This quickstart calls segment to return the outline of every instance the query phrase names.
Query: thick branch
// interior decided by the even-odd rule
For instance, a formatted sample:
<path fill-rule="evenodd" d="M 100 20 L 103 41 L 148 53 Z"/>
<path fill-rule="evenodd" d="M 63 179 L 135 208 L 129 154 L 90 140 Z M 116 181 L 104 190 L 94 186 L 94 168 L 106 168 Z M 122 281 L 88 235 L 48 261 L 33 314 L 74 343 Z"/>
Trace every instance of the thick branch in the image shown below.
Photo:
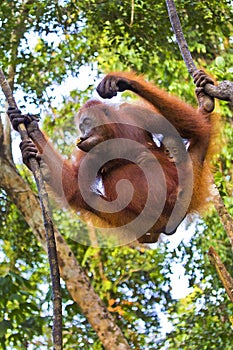
<path fill-rule="evenodd" d="M 233 102 L 233 83 L 229 81 L 223 81 L 217 86 L 215 86 L 210 84 L 206 84 L 206 85 L 204 88 L 208 95 L 218 99 L 228 101 Z"/>

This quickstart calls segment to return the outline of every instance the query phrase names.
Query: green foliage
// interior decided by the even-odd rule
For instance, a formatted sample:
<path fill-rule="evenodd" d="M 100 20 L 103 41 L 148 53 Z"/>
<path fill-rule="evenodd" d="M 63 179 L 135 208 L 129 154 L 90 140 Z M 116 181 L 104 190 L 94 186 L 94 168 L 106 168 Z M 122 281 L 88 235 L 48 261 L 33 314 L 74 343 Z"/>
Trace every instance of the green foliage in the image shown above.
<path fill-rule="evenodd" d="M 11 348 L 18 349 L 22 349 L 23 343 L 25 347 L 33 340 L 37 345 L 35 349 L 40 348 L 41 344 L 40 336 L 44 333 L 46 338 L 46 334 L 50 320 L 50 316 L 47 312 L 42 311 L 46 304 L 44 300 L 43 291 L 47 289 L 48 267 L 44 263 L 47 259 L 38 245 L 30 229 L 25 223 L 23 218 L 13 204 L 3 199 L 7 197 L 4 192 L 1 192 L 0 208 L 2 215 L 2 219 L 0 222 L 1 240 L 0 257 L 0 343 L 3 349 Z M 48 337 L 47 341 L 50 341 Z"/>
<path fill-rule="evenodd" d="M 8 344 L 16 349 L 20 349 L 22 344 L 28 344 L 32 337 L 41 335 L 43 331 L 43 326 L 48 322 L 48 318 L 40 316 L 41 305 L 35 299 L 32 295 L 35 285 L 28 280 L 16 273 L 10 272 L 8 274 L 0 278 L 0 311 L 1 309 L 0 318 L 0 342 L 3 348 Z"/>
<path fill-rule="evenodd" d="M 206 253 L 211 243 L 220 253 L 221 257 L 230 273 L 232 274 L 232 259 L 230 246 L 228 241 L 223 233 L 218 217 L 212 218 L 208 218 L 208 224 L 202 233 L 196 234 L 196 236 L 188 245 L 179 247 L 175 255 L 182 253 L 182 260 L 186 261 L 185 266 L 186 270 L 189 275 L 190 285 L 193 291 L 186 298 L 182 299 L 176 304 L 172 303 L 169 312 L 168 320 L 173 324 L 174 328 L 160 344 L 162 349 L 164 345 L 170 349 L 190 349 L 195 350 L 200 348 L 209 349 L 231 349 L 232 345 L 231 336 L 231 332 L 233 308 L 214 269 L 210 264 L 209 260 Z"/>
<path fill-rule="evenodd" d="M 65 156 L 73 150 L 77 132 L 73 117 L 79 108 L 91 94 L 92 86 L 88 86 L 83 90 L 65 91 L 63 100 L 57 107 L 53 105 L 54 89 L 69 76 L 78 77 L 81 65 L 89 65 L 96 74 L 111 70 L 133 69 L 189 102 L 195 104 L 194 87 L 183 62 L 172 31 L 164 1 L 136 0 L 132 9 L 132 1 L 75 1 L 71 0 L 57 1 L 38 0 L 32 1 L 3 1 L 0 6 L 1 31 L 0 42 L 1 49 L 0 58 L 4 71 L 8 72 L 9 64 L 15 73 L 15 88 L 24 92 L 19 104 L 22 108 L 26 102 L 35 102 L 42 111 L 46 107 L 46 115 L 43 119 L 43 126 L 50 138 Z M 205 222 L 197 221 L 195 238 L 174 249 L 162 244 L 155 249 L 121 247 L 114 249 L 97 249 L 79 244 L 74 239 L 77 231 L 88 235 L 87 227 L 67 212 L 54 209 L 54 219 L 60 231 L 66 238 L 99 294 L 123 331 L 133 349 L 223 349 L 231 349 L 233 311 L 214 269 L 210 265 L 207 254 L 210 245 L 215 247 L 229 271 L 233 276 L 231 248 L 219 219 L 214 211 L 206 217 Z M 3 190 L 0 196 L 0 229 L 1 233 L 0 268 L 0 342 L 2 349 L 26 349 L 42 349 L 51 347 L 50 326 L 51 290 L 48 286 L 48 272 L 47 259 L 21 215 Z M 232 45 L 232 25 L 233 11 L 231 2 L 227 0 L 198 1 L 177 0 L 176 4 L 187 41 L 198 66 L 212 73 L 217 80 L 232 79 L 233 64 Z M 232 160 L 233 148 L 232 105 L 220 102 L 220 108 L 223 124 L 223 145 L 214 165 L 216 183 L 231 214 L 233 214 L 232 189 Z M 77 304 L 73 303 L 64 285 L 63 292 L 64 320 L 64 349 L 103 349 L 100 343 Z M 185 277 L 188 281 L 190 294 L 178 301 L 174 296 L 172 279 L 176 263 L 185 270 Z M 177 277 L 177 282 L 183 288 Z"/>

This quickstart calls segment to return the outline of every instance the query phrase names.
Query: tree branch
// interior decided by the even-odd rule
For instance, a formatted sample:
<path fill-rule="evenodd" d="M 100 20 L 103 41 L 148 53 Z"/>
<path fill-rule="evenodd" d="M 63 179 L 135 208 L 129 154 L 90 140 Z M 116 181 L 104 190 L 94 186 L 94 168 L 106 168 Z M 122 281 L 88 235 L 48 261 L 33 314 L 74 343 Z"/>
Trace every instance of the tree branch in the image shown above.
<path fill-rule="evenodd" d="M 197 69 L 194 63 L 186 41 L 183 34 L 179 18 L 176 10 L 175 5 L 173 0 L 166 0 L 169 16 L 182 56 L 185 62 L 189 72 L 193 75 L 193 74 Z M 208 106 L 209 102 L 212 107 L 206 109 L 210 111 L 212 110 L 210 109 L 215 106 L 212 104 L 210 96 L 218 98 L 229 101 L 233 101 L 233 82 L 225 81 L 221 83 L 217 87 L 210 84 L 205 84 L 204 89 L 207 94 L 204 100 L 205 106 L 202 107 Z M 223 225 L 225 228 L 231 243 L 233 250 L 233 220 L 227 211 L 222 200 L 218 190 L 216 187 L 217 192 L 217 196 L 215 199 L 215 206 Z"/>
<path fill-rule="evenodd" d="M 27 0 L 22 2 L 22 4 L 19 9 L 19 12 L 15 19 L 14 23 L 15 25 L 11 32 L 9 40 L 11 44 L 11 48 L 9 52 L 9 60 L 10 62 L 8 68 L 8 82 L 12 91 L 14 91 L 14 83 L 16 71 L 17 58 L 19 45 L 22 38 L 27 28 L 28 20 L 28 14 L 30 9 L 30 5 L 33 5 L 34 1 L 32 0 Z M 11 126 L 10 122 L 7 117 L 4 128 L 4 140 L 5 152 L 8 158 L 13 162 L 11 136 Z M 16 11 L 16 6 L 12 3 L 12 12 Z"/>
<path fill-rule="evenodd" d="M 208 254 L 211 262 L 215 267 L 219 276 L 228 295 L 231 301 L 232 303 L 233 301 L 233 279 L 230 275 L 225 266 L 222 262 L 219 256 L 212 246 L 211 248 L 210 246 Z"/>
<path fill-rule="evenodd" d="M 228 212 L 221 197 L 217 188 L 216 187 L 217 194 L 218 195 L 214 196 L 214 204 L 222 223 L 225 230 L 227 234 L 231 244 L 232 249 L 233 251 L 233 220 L 229 213 Z"/>
<path fill-rule="evenodd" d="M 180 21 L 176 10 L 175 5 L 173 0 L 166 0 L 166 3 L 171 24 L 176 37 L 177 42 L 179 46 L 182 56 L 189 72 L 193 77 L 193 74 L 197 69 L 190 52 L 186 41 L 184 37 Z M 229 81 L 223 81 L 217 86 L 210 84 L 206 84 L 204 87 L 206 94 L 214 98 L 217 98 L 222 100 L 229 101 L 233 102 L 233 83 Z"/>
<path fill-rule="evenodd" d="M 181 54 L 189 72 L 193 77 L 193 73 L 197 70 L 197 68 L 194 62 L 188 47 L 188 45 L 184 37 L 180 21 L 176 10 L 175 5 L 173 0 L 166 0 L 166 3 L 170 20 L 172 27 L 176 37 L 177 42 L 179 46 Z"/>
<path fill-rule="evenodd" d="M 188 70 L 192 77 L 193 77 L 195 72 L 198 70 L 194 62 L 188 47 L 188 45 L 184 37 L 181 25 L 179 18 L 177 14 L 176 8 L 173 0 L 166 0 L 166 3 L 170 20 L 173 30 L 175 34 L 176 38 L 180 51 Z M 198 99 L 199 105 L 199 107 L 208 113 L 212 112 L 214 109 L 214 100 L 215 99 L 211 98 L 207 93 L 200 99 Z M 206 84 L 207 87 L 212 84 Z M 205 87 L 204 88 L 205 92 L 206 92 Z"/>
<path fill-rule="evenodd" d="M 222 82 L 218 84 L 218 86 L 213 85 L 209 84 L 206 84 L 205 88 L 204 86 L 205 91 L 208 95 L 218 99 L 228 101 L 233 102 L 233 83 L 229 81 L 222 81 Z"/>
<path fill-rule="evenodd" d="M 40 169 L 38 161 L 34 158 L 29 159 L 31 169 L 32 171 L 37 185 L 40 201 L 46 233 L 48 256 L 49 260 L 53 294 L 53 344 L 55 350 L 62 350 L 62 312 L 60 280 L 60 276 L 59 271 L 56 244 L 54 233 L 54 229 L 51 217 L 51 212 L 50 212 L 48 196 L 45 187 L 42 174 Z M 17 105 L 13 96 L 11 88 L 4 75 L 3 71 L 0 68 L 0 84 L 2 88 L 4 94 L 10 107 L 14 107 L 17 108 Z M 22 140 L 26 140 L 29 139 L 26 128 L 25 128 L 24 124 L 20 124 L 18 127 L 19 132 Z"/>

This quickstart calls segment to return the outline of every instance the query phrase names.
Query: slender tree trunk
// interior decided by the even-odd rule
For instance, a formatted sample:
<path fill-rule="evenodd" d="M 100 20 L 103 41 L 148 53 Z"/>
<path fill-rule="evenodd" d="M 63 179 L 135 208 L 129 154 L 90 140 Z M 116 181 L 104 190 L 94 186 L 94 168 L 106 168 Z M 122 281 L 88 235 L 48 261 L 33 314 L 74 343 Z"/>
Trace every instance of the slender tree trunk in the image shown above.
<path fill-rule="evenodd" d="M 91 325 L 96 332 L 106 350 L 129 350 L 130 348 L 120 329 L 116 324 L 114 319 L 108 311 L 90 283 L 89 279 L 83 271 L 77 261 L 74 255 L 65 241 L 58 231 L 55 231 L 58 254 L 60 273 L 73 300 L 78 303 L 84 314 Z M 32 228 L 34 234 L 46 251 L 46 240 L 39 202 L 37 198 L 30 188 L 19 175 L 14 166 L 0 156 L 0 187 L 4 188 L 10 198 L 21 212 L 29 226 Z"/>

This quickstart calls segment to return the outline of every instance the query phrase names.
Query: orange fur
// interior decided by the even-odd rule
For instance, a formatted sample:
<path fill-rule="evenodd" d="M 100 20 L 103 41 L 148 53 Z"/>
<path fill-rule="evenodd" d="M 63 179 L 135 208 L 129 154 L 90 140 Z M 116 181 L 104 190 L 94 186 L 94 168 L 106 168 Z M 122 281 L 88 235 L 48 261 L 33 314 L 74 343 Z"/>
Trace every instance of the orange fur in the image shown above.
<path fill-rule="evenodd" d="M 72 163 L 64 162 L 51 145 L 46 149 L 47 143 L 43 135 L 35 136 L 35 143 L 44 154 L 44 158 L 49 167 L 52 174 L 50 184 L 59 195 L 63 194 L 67 201 L 84 219 L 102 227 L 123 230 L 123 235 L 128 235 L 128 224 L 141 216 L 141 220 L 137 224 L 136 230 L 143 229 L 136 236 L 141 243 L 157 241 L 161 232 L 173 233 L 187 214 L 197 212 L 202 212 L 206 207 L 210 193 L 209 189 L 212 179 L 210 173 L 210 164 L 214 153 L 215 133 L 215 124 L 213 116 L 203 115 L 191 106 L 162 90 L 133 73 L 113 72 L 106 76 L 97 89 L 100 95 L 105 98 L 114 96 L 120 90 L 130 89 L 145 101 L 145 106 L 124 104 L 119 107 L 110 106 L 101 102 L 89 101 L 81 108 L 79 115 L 82 134 L 78 142 L 78 149 Z M 185 158 L 180 164 L 170 162 L 162 147 L 158 147 L 152 137 L 153 133 L 176 137 L 177 132 L 180 137 L 190 140 L 190 145 L 188 151 L 190 157 Z M 104 193 L 91 190 L 91 185 L 97 180 L 93 178 L 93 164 L 100 162 L 103 154 L 90 152 L 98 145 L 104 144 L 104 141 L 117 139 L 121 138 L 121 148 L 125 154 L 120 154 L 103 165 L 98 171 L 97 178 L 101 179 L 104 189 Z M 114 212 L 108 212 L 103 209 L 105 203 L 110 203 L 117 200 L 117 193 L 116 189 L 118 182 L 126 179 L 133 185 L 134 189 L 131 201 L 124 207 Z M 82 195 L 78 178 L 82 165 L 85 164 L 84 192 L 89 196 L 90 202 L 86 202 Z M 134 162 L 127 159 L 127 144 L 124 148 L 124 140 L 133 140 L 139 144 L 132 149 Z M 153 206 L 148 207 L 145 216 L 142 212 L 147 205 L 148 192 L 152 197 Z M 150 224 L 146 233 L 143 225 L 154 217 L 158 218 Z M 141 169 L 141 164 L 148 170 L 149 186 L 145 175 Z M 129 190 L 122 181 L 123 197 L 127 196 Z M 163 198 L 165 194 L 165 203 L 161 212 L 159 211 Z M 164 179 L 160 176 L 162 168 Z M 127 226 L 126 230 L 122 229 L 123 225 Z M 110 154 L 112 149 L 106 149 Z M 157 162 L 152 160 L 156 156 Z"/>

